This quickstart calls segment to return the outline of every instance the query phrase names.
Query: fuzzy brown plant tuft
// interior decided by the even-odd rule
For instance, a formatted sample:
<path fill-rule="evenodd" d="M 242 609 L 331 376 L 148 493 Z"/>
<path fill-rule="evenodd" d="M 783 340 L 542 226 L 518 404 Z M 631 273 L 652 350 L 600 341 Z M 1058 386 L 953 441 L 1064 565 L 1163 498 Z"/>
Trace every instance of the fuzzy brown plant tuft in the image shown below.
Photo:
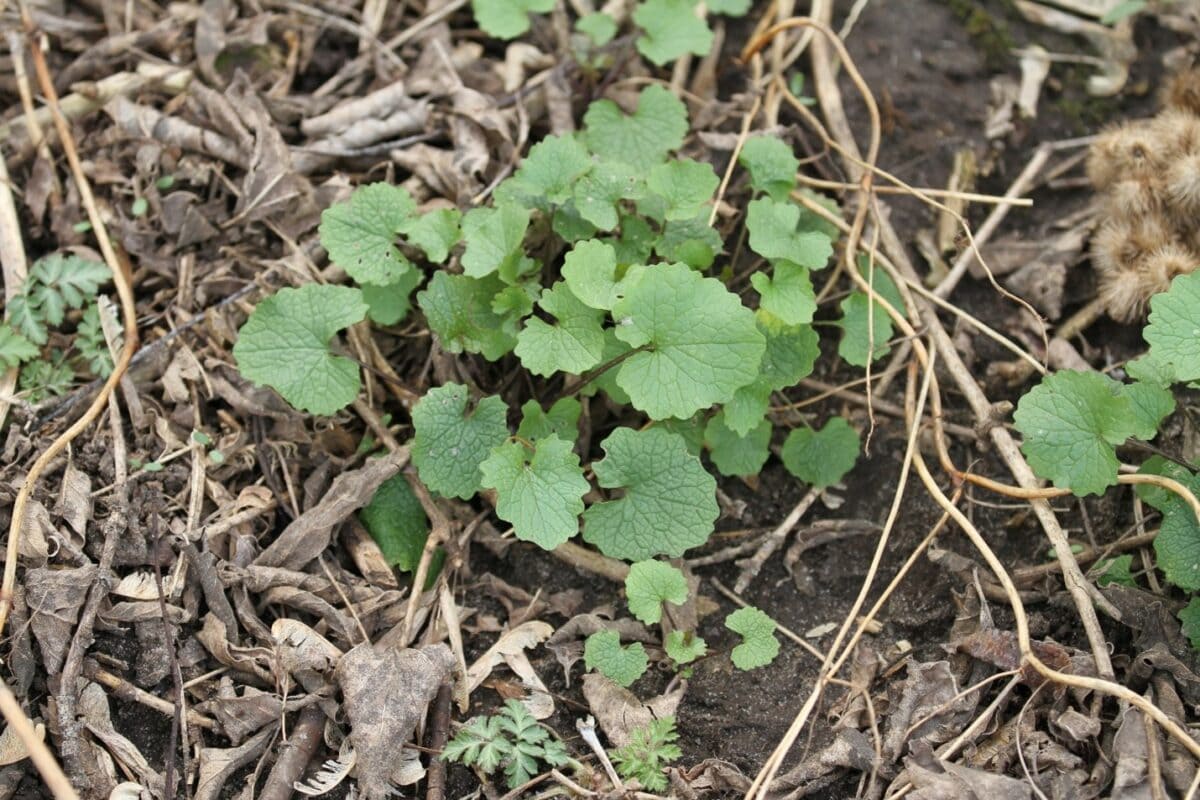
<path fill-rule="evenodd" d="M 1092 263 L 1099 279 L 1099 294 L 1112 318 L 1128 323 L 1143 316 L 1153 295 L 1168 289 L 1172 278 L 1195 271 L 1200 264 L 1200 70 L 1189 70 L 1173 77 L 1162 92 L 1164 107 L 1157 117 L 1114 125 L 1096 138 L 1088 154 L 1087 173 L 1094 187 L 1101 192 L 1100 224 L 1092 240 Z"/>

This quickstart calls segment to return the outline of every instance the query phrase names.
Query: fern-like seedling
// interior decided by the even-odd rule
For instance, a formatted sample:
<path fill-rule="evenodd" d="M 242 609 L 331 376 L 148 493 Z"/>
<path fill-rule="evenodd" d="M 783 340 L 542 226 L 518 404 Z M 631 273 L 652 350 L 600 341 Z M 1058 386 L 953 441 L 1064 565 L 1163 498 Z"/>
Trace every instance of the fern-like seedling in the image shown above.
<path fill-rule="evenodd" d="M 509 699 L 502 710 L 490 716 L 472 718 L 445 746 L 441 756 L 444 760 L 457 762 L 489 774 L 503 770 L 509 788 L 514 789 L 528 781 L 538 773 L 540 762 L 555 768 L 567 765 L 572 761 L 561 741 L 554 737 L 550 730 L 539 724 L 525 706 L 515 699 Z"/>
<path fill-rule="evenodd" d="M 622 778 L 635 779 L 648 791 L 661 792 L 667 788 L 668 782 L 663 770 L 666 765 L 682 756 L 682 752 L 676 743 L 678 736 L 673 715 L 649 722 L 647 726 L 634 731 L 628 744 L 613 751 L 610 756 Z"/>

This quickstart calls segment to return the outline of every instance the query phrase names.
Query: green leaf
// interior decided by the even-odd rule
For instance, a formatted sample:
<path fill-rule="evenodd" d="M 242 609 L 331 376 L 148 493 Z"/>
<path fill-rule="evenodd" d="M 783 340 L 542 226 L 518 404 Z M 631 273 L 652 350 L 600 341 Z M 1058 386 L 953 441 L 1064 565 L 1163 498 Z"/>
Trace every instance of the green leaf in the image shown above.
<path fill-rule="evenodd" d="M 76 331 L 75 347 L 88 364 L 88 368 L 94 376 L 106 378 L 110 375 L 114 367 L 112 355 L 108 347 L 101 323 L 98 303 L 93 302 L 85 308 Z"/>
<path fill-rule="evenodd" d="M 745 226 L 749 232 L 749 243 L 752 250 L 769 260 L 782 259 L 810 269 L 820 269 L 825 266 L 833 252 L 831 240 L 821 232 L 811 230 L 799 231 L 798 226 L 801 219 L 801 207 L 789 202 L 778 202 L 768 197 L 764 197 L 749 202 Z"/>
<path fill-rule="evenodd" d="M 665 202 L 665 220 L 683 220 L 695 218 L 712 199 L 720 181 L 710 164 L 688 159 L 676 159 L 652 168 L 647 177 L 647 188 Z"/>
<path fill-rule="evenodd" d="M 18 333 L 36 345 L 45 345 L 48 341 L 48 332 L 45 322 L 38 309 L 30 301 L 29 297 L 22 293 L 12 297 L 7 306 L 8 324 Z"/>
<path fill-rule="evenodd" d="M 496 203 L 514 202 L 528 208 L 547 210 L 553 205 L 560 205 L 571 198 L 575 182 L 592 168 L 593 162 L 585 145 L 574 135 L 546 137 L 532 147 L 515 174 L 498 187 L 496 193 Z"/>
<path fill-rule="evenodd" d="M 719 233 L 708 224 L 707 213 L 699 217 L 686 220 L 673 220 L 666 223 L 661 238 L 654 245 L 655 251 L 663 260 L 681 262 L 697 270 L 705 270 L 713 264 L 716 254 L 722 249 L 722 241 Z"/>
<path fill-rule="evenodd" d="M 497 491 L 497 516 L 511 524 L 517 537 L 549 551 L 578 533 L 578 518 L 584 509 L 583 496 L 591 489 L 583 476 L 578 457 L 572 450 L 572 444 L 552 434 L 537 441 L 533 452 L 520 442 L 507 442 L 493 449 L 490 456 L 480 464 L 483 486 Z"/>
<path fill-rule="evenodd" d="M 724 408 L 726 425 L 740 436 L 747 436 L 764 417 L 768 409 L 770 393 L 792 386 L 811 373 L 819 350 L 819 337 L 811 325 L 787 326 L 767 312 L 759 311 L 756 316 L 756 323 L 760 332 L 765 336 L 767 344 L 757 377 L 754 382 L 738 390 Z"/>
<path fill-rule="evenodd" d="M 619 498 L 594 504 L 584 512 L 584 539 L 611 557 L 637 561 L 660 555 L 675 557 L 707 541 L 719 512 L 715 497 L 716 481 L 703 467 L 697 457 L 689 453 L 682 436 L 656 428 L 639 431 L 622 427 L 613 431 L 601 445 L 606 454 L 605 459 L 591 463 L 599 485 L 604 488 L 624 490 Z"/>
<path fill-rule="evenodd" d="M 573 296 L 585 305 L 595 309 L 609 311 L 622 295 L 622 283 L 616 279 L 617 263 L 615 249 L 609 244 L 595 239 L 578 243 L 565 257 L 561 272 Z"/>
<path fill-rule="evenodd" d="M 611 630 L 595 632 L 585 640 L 584 657 L 587 669 L 595 669 L 619 685 L 627 687 L 643 675 L 648 666 L 648 659 L 643 646 L 639 641 L 625 647 L 621 645 L 619 632 Z"/>
<path fill-rule="evenodd" d="M 678 739 L 674 716 L 667 716 L 660 719 L 653 719 L 646 726 L 633 730 L 627 744 L 612 751 L 611 758 L 623 778 L 637 781 L 649 792 L 661 793 L 667 789 L 668 781 L 663 771 L 666 765 L 682 756 L 682 751 L 675 743 Z"/>
<path fill-rule="evenodd" d="M 627 265 L 646 264 L 653 250 L 658 236 L 647 221 L 633 214 L 621 214 L 620 219 L 620 236 L 615 240 L 611 238 L 604 240 L 612 246 L 616 254 L 617 263 Z"/>
<path fill-rule="evenodd" d="M 614 38 L 618 28 L 616 23 L 612 16 L 605 13 L 591 13 L 580 17 L 576 22 L 575 27 L 577 31 L 586 35 L 595 47 L 602 47 Z"/>
<path fill-rule="evenodd" d="M 1190 487 L 1196 477 L 1186 468 L 1159 455 L 1154 455 L 1147 459 L 1138 470 L 1138 474 L 1150 474 L 1166 477 Z M 1163 513 L 1180 500 L 1178 496 L 1169 490 L 1152 484 L 1137 484 L 1134 488 L 1137 495 L 1144 503 Z"/>
<path fill-rule="evenodd" d="M 460 226 L 462 215 L 458 209 L 443 208 L 434 210 L 408 219 L 399 226 L 399 231 L 413 245 L 421 249 L 431 263 L 442 263 L 448 258 L 450 250 L 461 238 Z"/>
<path fill-rule="evenodd" d="M 1147 5 L 1146 0 L 1123 0 L 1110 8 L 1100 19 L 1100 23 L 1104 25 L 1113 25 L 1129 17 L 1136 15 L 1145 9 Z"/>
<path fill-rule="evenodd" d="M 451 353 L 481 353 L 490 361 L 495 361 L 513 349 L 517 342 L 517 321 L 508 316 L 493 311 L 492 302 L 504 285 L 494 276 L 481 280 L 437 270 L 426 289 L 417 294 L 417 301 L 431 329 L 437 337 L 442 348 Z"/>
<path fill-rule="evenodd" d="M 779 644 L 774 635 L 776 624 L 770 617 L 757 608 L 750 606 L 738 610 L 727 616 L 724 626 L 742 636 L 742 643 L 734 647 L 731 653 L 731 659 L 737 668 L 748 671 L 771 663 L 779 652 Z"/>
<path fill-rule="evenodd" d="M 1181 631 L 1189 640 L 1194 650 L 1200 651 L 1200 597 L 1193 596 L 1188 603 L 1177 615 L 1182 624 Z"/>
<path fill-rule="evenodd" d="M 519 335 L 515 351 L 525 368 L 537 375 L 548 376 L 558 371 L 580 374 L 600 364 L 604 346 L 604 334 L 602 328 L 603 312 L 585 305 L 571 291 L 566 282 L 560 281 L 543 292 L 538 305 L 557 321 L 552 325 L 536 317 L 530 317 Z"/>
<path fill-rule="evenodd" d="M 468 766 L 476 766 L 487 775 L 496 771 L 511 747 L 499 731 L 500 715 L 488 717 L 474 717 L 460 729 L 452 739 L 446 743 L 440 756 L 443 760 L 461 763 Z"/>
<path fill-rule="evenodd" d="M 580 215 L 599 230 L 610 231 L 619 224 L 618 207 L 622 200 L 636 200 L 642 196 L 643 182 L 638 172 L 631 166 L 622 162 L 604 160 L 599 163 L 576 183 L 573 189 L 573 202 Z"/>
<path fill-rule="evenodd" d="M 1132 556 L 1128 554 L 1109 559 L 1105 559 L 1097 563 L 1092 571 L 1096 576 L 1096 582 L 1099 587 L 1104 587 L 1115 584 L 1131 587 L 1136 587 L 1136 582 L 1133 577 L 1131 569 L 1132 563 Z"/>
<path fill-rule="evenodd" d="M 720 473 L 726 476 L 745 476 L 758 474 L 768 458 L 772 427 L 767 419 L 762 419 L 746 436 L 742 436 L 728 427 L 725 421 L 725 412 L 721 411 L 710 420 L 705 430 L 705 441 L 710 450 L 710 457 Z"/>
<path fill-rule="evenodd" d="M 1121 385 L 1121 393 L 1129 399 L 1133 415 L 1132 422 L 1134 426 L 1133 437 L 1149 442 L 1157 436 L 1160 424 L 1175 408 L 1175 399 L 1170 390 L 1158 385 L 1140 381 L 1135 383 Z"/>
<path fill-rule="evenodd" d="M 1181 589 L 1192 592 L 1200 590 L 1200 527 L 1190 507 L 1180 500 L 1164 511 L 1159 533 L 1154 541 L 1157 565 L 1163 572 L 1168 581 Z M 1192 486 L 1194 493 L 1199 487 Z"/>
<path fill-rule="evenodd" d="M 519 270 L 519 263 L 524 255 L 522 245 L 529 219 L 529 211 L 514 204 L 502 204 L 497 206 L 474 208 L 466 213 L 462 221 L 462 232 L 467 245 L 461 259 L 465 275 L 476 278 L 482 278 L 498 271 L 506 283 L 513 283 Z"/>
<path fill-rule="evenodd" d="M 653 423 L 653 427 L 681 436 L 684 440 L 689 453 L 699 458 L 704 451 L 704 430 L 707 422 L 705 413 L 698 413 L 687 419 L 678 419 L 672 418 Z"/>
<path fill-rule="evenodd" d="M 33 264 L 22 288 L 29 297 L 30 304 L 39 309 L 41 319 L 56 326 L 62 323 L 65 309 L 79 309 L 95 298 L 101 286 L 111 280 L 111 272 L 104 263 L 71 254 L 55 253 L 42 258 Z"/>
<path fill-rule="evenodd" d="M 1122 443 L 1137 430 L 1131 401 L 1121 394 L 1119 384 L 1096 372 L 1061 371 L 1043 378 L 1042 382 L 1022 397 L 1013 416 L 1015 427 L 1024 437 L 1022 449 L 1035 473 L 1080 496 L 1100 493 L 1117 482 L 1118 461 L 1113 446 Z"/>
<path fill-rule="evenodd" d="M 625 580 L 627 603 L 632 614 L 640 621 L 647 624 L 656 624 L 662 619 L 662 603 L 667 602 L 680 606 L 686 602 L 689 595 L 687 581 L 682 572 L 672 565 L 660 561 L 648 560 L 632 564 Z"/>
<path fill-rule="evenodd" d="M 412 459 L 424 484 L 431 490 L 448 497 L 471 498 L 480 487 L 480 466 L 489 456 L 492 450 L 505 442 L 509 436 L 506 419 L 508 409 L 501 397 L 489 396 L 482 399 L 469 411 L 468 391 L 465 386 L 450 383 L 429 391 L 414 407 L 411 414 L 414 430 L 412 445 Z"/>
<path fill-rule="evenodd" d="M 664 650 L 671 659 L 680 665 L 690 663 L 707 653 L 707 645 L 704 639 L 694 634 L 694 632 L 676 630 L 669 632 L 664 641 Z"/>
<path fill-rule="evenodd" d="M 745 15 L 750 8 L 751 4 L 751 0 L 708 0 L 708 8 L 711 13 L 721 14 L 734 17 L 739 17 Z"/>
<path fill-rule="evenodd" d="M 322 212 L 319 233 L 321 244 L 328 252 L 331 261 L 342 268 L 359 284 L 390 285 L 413 268 L 395 243 L 402 226 L 416 209 L 410 193 L 402 187 L 380 182 L 358 187 L 347 201 L 334 204 Z"/>
<path fill-rule="evenodd" d="M 1175 379 L 1173 370 L 1170 364 L 1163 363 L 1147 352 L 1142 356 L 1126 363 L 1125 370 L 1128 376 L 1137 381 L 1148 383 L 1165 388 L 1169 388 Z"/>
<path fill-rule="evenodd" d="M 370 503 L 359 512 L 359 518 L 373 539 L 379 546 L 388 564 L 408 573 L 418 566 L 429 531 L 428 519 L 416 495 L 405 477 L 397 474 L 380 485 Z"/>
<path fill-rule="evenodd" d="M 842 300 L 839 306 L 842 316 L 838 324 L 844 331 L 838 347 L 838 354 L 849 364 L 862 367 L 887 355 L 892 350 L 889 342 L 894 331 L 892 319 L 879 303 L 871 301 L 866 293 L 855 291 Z"/>
<path fill-rule="evenodd" d="M 555 0 L 472 0 L 471 4 L 475 18 L 481 29 L 491 36 L 502 39 L 514 39 L 529 30 L 531 24 L 529 14 L 534 13 L 549 13 L 553 8 Z"/>
<path fill-rule="evenodd" d="M 535 399 L 531 399 L 521 406 L 522 418 L 516 436 L 532 441 L 536 441 L 553 434 L 566 441 L 574 442 L 579 435 L 578 424 L 582 410 L 580 402 L 573 397 L 564 397 L 557 400 L 548 411 L 544 411 Z"/>
<path fill-rule="evenodd" d="M 705 22 L 694 13 L 695 0 L 645 0 L 633 13 L 634 22 L 643 29 L 645 35 L 638 37 L 637 44 L 638 51 L 655 65 L 662 66 L 686 54 L 707 55 L 712 46 L 713 34 Z"/>
<path fill-rule="evenodd" d="M 50 359 L 39 359 L 25 363 L 21 368 L 18 381 L 18 388 L 30 403 L 37 404 L 53 396 L 61 396 L 70 390 L 74 382 L 74 373 L 69 364 L 65 363 L 64 353 L 54 349 Z M 146 470 L 150 471 L 150 466 L 146 465 Z"/>
<path fill-rule="evenodd" d="M 788 471 L 815 488 L 824 488 L 839 482 L 853 467 L 857 459 L 860 445 L 859 434 L 843 417 L 831 417 L 822 429 L 816 431 L 806 428 L 793 430 L 788 436 L 781 451 L 781 458 Z"/>
<path fill-rule="evenodd" d="M 599 100 L 592 103 L 583 117 L 587 146 L 603 161 L 613 161 L 625 163 L 638 170 L 646 170 L 663 161 L 669 152 L 681 146 L 688 131 L 687 110 L 683 103 L 666 88 L 653 83 L 642 91 L 634 115 L 626 115 L 610 100 Z"/>
<path fill-rule="evenodd" d="M 12 329 L 8 324 L 0 323 L 0 367 L 5 371 L 14 368 L 23 362 L 36 358 L 39 354 L 39 348 L 26 338 Z"/>
<path fill-rule="evenodd" d="M 1172 282 L 1169 290 L 1153 297 L 1150 302 L 1151 310 L 1143 335 L 1150 346 L 1150 356 L 1163 364 L 1170 364 L 1174 372 L 1176 381 L 1183 382 L 1200 380 L 1200 270 L 1189 274 L 1177 276 Z"/>
<path fill-rule="evenodd" d="M 772 276 L 760 271 L 750 275 L 751 284 L 760 295 L 760 307 L 788 325 L 797 325 L 810 323 L 816 310 L 816 300 L 808 269 L 785 260 L 778 260 L 774 263 Z"/>
<path fill-rule="evenodd" d="M 598 390 L 603 390 L 613 402 L 623 406 L 629 404 L 630 400 L 627 394 L 617 383 L 616 379 L 618 370 L 611 368 L 598 374 L 587 384 L 581 388 L 580 393 L 585 396 L 594 396 Z M 612 328 L 605 328 L 604 333 L 604 350 L 602 354 L 602 363 L 615 362 L 616 359 L 626 356 L 631 350 L 629 346 L 618 339 L 615 332 Z"/>
<path fill-rule="evenodd" d="M 755 136 L 746 141 L 738 157 L 739 164 L 749 172 L 752 190 L 765 193 L 778 202 L 785 202 L 796 185 L 799 162 L 792 150 L 786 143 L 774 137 L 768 136 Z"/>
<path fill-rule="evenodd" d="M 260 303 L 240 330 L 233 352 L 241 374 L 250 381 L 272 387 L 294 407 L 318 415 L 330 415 L 354 401 L 360 388 L 359 367 L 352 359 L 332 354 L 329 343 L 337 332 L 364 319 L 368 309 L 360 290 L 341 286 L 309 284 L 298 288 L 284 288 Z"/>
<path fill-rule="evenodd" d="M 683 264 L 660 264 L 642 271 L 626 292 L 626 296 L 615 304 L 612 311 L 618 338 L 636 348 L 644 348 L 621 363 L 616 383 L 629 394 L 633 405 L 655 419 L 670 417 L 687 418 L 700 409 L 729 400 L 737 389 L 752 382 L 758 375 L 758 367 L 765 349 L 765 339 L 757 329 L 754 314 L 716 279 L 705 278 Z"/>
<path fill-rule="evenodd" d="M 380 325 L 395 325 L 404 319 L 411 309 L 410 295 L 423 278 L 422 272 L 414 269 L 405 273 L 393 283 L 385 286 L 366 284 L 361 289 L 363 298 L 368 306 L 368 315 L 373 322 Z"/>

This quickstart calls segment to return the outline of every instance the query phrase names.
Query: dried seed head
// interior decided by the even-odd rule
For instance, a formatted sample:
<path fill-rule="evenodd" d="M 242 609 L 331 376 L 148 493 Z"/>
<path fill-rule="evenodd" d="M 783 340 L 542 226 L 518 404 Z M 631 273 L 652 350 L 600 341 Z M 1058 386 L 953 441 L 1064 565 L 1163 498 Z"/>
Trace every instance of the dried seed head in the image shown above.
<path fill-rule="evenodd" d="M 1161 161 L 1168 166 L 1173 159 L 1186 155 L 1200 152 L 1200 117 L 1188 112 L 1176 109 L 1167 109 L 1152 119 L 1147 126 L 1152 140 L 1156 140 L 1156 151 L 1161 154 Z"/>
<path fill-rule="evenodd" d="M 1165 190 L 1172 216 L 1177 218 L 1189 229 L 1195 227 L 1195 219 L 1200 213 L 1200 153 L 1180 157 L 1173 162 L 1166 176 Z"/>
<path fill-rule="evenodd" d="M 1155 170 L 1158 145 L 1149 125 L 1143 122 L 1133 122 L 1119 125 L 1100 135 L 1089 151 L 1087 166 L 1088 177 L 1097 189 L 1103 190 L 1124 179 L 1150 177 Z"/>
<path fill-rule="evenodd" d="M 1093 238 L 1092 247 L 1093 265 L 1103 280 L 1110 274 L 1135 271 L 1137 265 L 1144 257 L 1171 242 L 1172 237 L 1166 224 L 1159 215 L 1114 217 L 1105 222 Z"/>
<path fill-rule="evenodd" d="M 1163 88 L 1162 101 L 1164 108 L 1182 110 L 1200 117 L 1200 69 L 1192 68 L 1178 73 L 1170 77 Z"/>
<path fill-rule="evenodd" d="M 1155 216 L 1160 206 L 1163 190 L 1159 182 L 1145 178 L 1130 178 L 1118 181 L 1111 185 L 1105 197 L 1105 209 L 1109 216 L 1118 219 L 1125 219 L 1136 217 Z"/>
<path fill-rule="evenodd" d="M 1188 248 L 1176 243 L 1167 243 L 1144 255 L 1135 263 L 1122 270 L 1102 274 L 1099 293 L 1112 317 L 1120 322 L 1129 322 L 1141 317 L 1153 296 L 1168 289 L 1173 278 L 1194 271 L 1200 263 L 1200 256 Z"/>

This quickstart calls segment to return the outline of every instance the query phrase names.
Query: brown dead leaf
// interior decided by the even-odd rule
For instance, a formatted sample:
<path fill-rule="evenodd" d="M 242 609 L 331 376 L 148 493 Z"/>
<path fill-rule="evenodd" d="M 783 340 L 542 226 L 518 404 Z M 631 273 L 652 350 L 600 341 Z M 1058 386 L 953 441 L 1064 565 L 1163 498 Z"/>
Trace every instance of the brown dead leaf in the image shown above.
<path fill-rule="evenodd" d="M 521 653 L 525 650 L 535 647 L 551 636 L 553 629 L 549 624 L 539 621 L 530 621 L 513 628 L 506 632 L 481 656 L 468 669 L 465 681 L 468 693 L 475 690 L 507 656 Z"/>
<path fill-rule="evenodd" d="M 883 748 L 886 755 L 895 761 L 904 753 L 906 744 L 915 740 L 939 744 L 952 738 L 969 722 L 977 704 L 978 693 L 971 693 L 957 698 L 959 688 L 948 661 L 923 663 L 910 662 L 907 667 L 907 676 L 903 684 L 892 686 L 891 710 L 883 738 Z"/>
<path fill-rule="evenodd" d="M 96 568 L 93 564 L 81 567 L 66 569 L 34 568 L 25 573 L 26 598 L 31 612 L 31 628 L 41 651 L 43 664 L 49 676 L 60 673 L 78 618 L 79 610 L 95 577 Z"/>
<path fill-rule="evenodd" d="M 198 757 L 198 776 L 193 800 L 216 800 L 221 797 L 225 782 L 239 770 L 255 761 L 265 750 L 268 744 L 277 735 L 273 726 L 264 729 L 238 747 L 226 749 L 218 748 L 201 748 Z"/>
<path fill-rule="evenodd" d="M 243 686 L 240 694 L 235 690 L 233 682 L 226 677 L 222 680 L 216 697 L 197 704 L 196 708 L 218 720 L 221 725 L 221 729 L 234 745 L 239 745 L 249 736 L 282 718 L 283 714 L 299 710 L 312 702 L 312 698 L 289 699 L 286 703 L 277 695 L 248 686 Z"/>
<path fill-rule="evenodd" d="M 357 755 L 358 783 L 365 800 L 383 800 L 393 793 L 393 786 L 401 776 L 396 774 L 396 755 L 409 739 L 441 684 L 449 680 L 455 664 L 454 656 L 447 646 L 438 644 L 416 649 L 378 648 L 366 643 L 353 648 L 342 657 L 335 671 L 335 677 L 343 693 L 345 710 L 350 722 L 350 741 Z"/>
<path fill-rule="evenodd" d="M 318 504 L 290 523 L 270 545 L 253 561 L 255 565 L 298 569 L 309 563 L 328 547 L 333 528 L 372 499 L 379 485 L 396 474 L 409 460 L 408 448 L 401 448 L 356 470 L 344 471 L 335 478 L 331 487 Z"/>
<path fill-rule="evenodd" d="M 73 462 L 69 462 L 62 476 L 59 496 L 54 510 L 81 538 L 85 533 L 88 521 L 92 518 L 92 482 L 87 474 L 75 466 Z"/>
<path fill-rule="evenodd" d="M 633 731 L 647 726 L 652 720 L 674 715 L 686 691 L 687 681 L 681 681 L 678 687 L 669 693 L 658 696 L 644 703 L 631 692 L 598 673 L 590 672 L 583 676 L 583 693 L 600 727 L 610 742 L 619 747 L 630 743 Z"/>

